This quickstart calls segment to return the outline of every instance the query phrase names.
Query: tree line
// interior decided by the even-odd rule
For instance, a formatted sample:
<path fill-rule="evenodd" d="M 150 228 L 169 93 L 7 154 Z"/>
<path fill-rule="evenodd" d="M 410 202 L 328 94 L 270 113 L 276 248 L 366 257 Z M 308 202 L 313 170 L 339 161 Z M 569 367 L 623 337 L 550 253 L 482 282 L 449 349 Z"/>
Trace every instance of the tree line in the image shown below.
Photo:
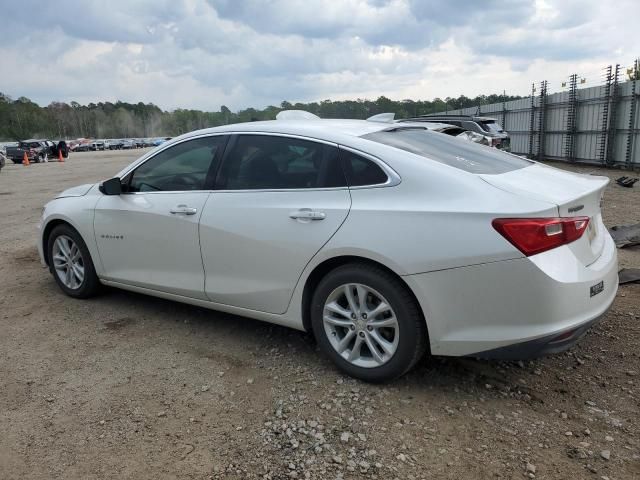
<path fill-rule="evenodd" d="M 305 110 L 324 118 L 344 118 L 363 119 L 379 113 L 394 112 L 397 119 L 517 99 L 522 97 L 503 95 L 481 95 L 471 99 L 463 95 L 453 98 L 414 101 L 409 99 L 397 101 L 382 96 L 375 100 L 362 99 L 335 101 L 329 100 L 307 103 L 292 103 L 284 101 L 278 106 L 269 106 L 263 109 L 248 108 L 234 112 L 224 105 L 217 111 L 210 112 L 187 109 L 164 111 L 152 103 L 103 102 L 84 105 L 77 103 L 52 102 L 44 108 L 25 97 L 14 99 L 0 92 L 0 140 L 13 141 L 37 137 L 56 139 L 95 138 L 143 138 L 165 136 L 174 136 L 191 131 L 225 124 L 274 119 L 278 112 L 285 109 L 296 109 Z"/>

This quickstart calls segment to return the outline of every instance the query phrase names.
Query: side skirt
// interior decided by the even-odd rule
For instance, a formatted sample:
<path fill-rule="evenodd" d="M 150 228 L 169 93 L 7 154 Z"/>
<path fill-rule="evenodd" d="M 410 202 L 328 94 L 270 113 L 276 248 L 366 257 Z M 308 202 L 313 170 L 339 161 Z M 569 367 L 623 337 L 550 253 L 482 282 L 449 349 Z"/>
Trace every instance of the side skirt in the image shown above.
<path fill-rule="evenodd" d="M 281 315 L 262 312 L 208 301 L 169 293 L 108 280 L 100 279 L 101 283 L 105 285 L 125 290 L 192 305 L 258 320 L 279 325 L 298 330 L 304 331 L 302 319 L 293 320 L 287 317 L 286 313 Z"/>

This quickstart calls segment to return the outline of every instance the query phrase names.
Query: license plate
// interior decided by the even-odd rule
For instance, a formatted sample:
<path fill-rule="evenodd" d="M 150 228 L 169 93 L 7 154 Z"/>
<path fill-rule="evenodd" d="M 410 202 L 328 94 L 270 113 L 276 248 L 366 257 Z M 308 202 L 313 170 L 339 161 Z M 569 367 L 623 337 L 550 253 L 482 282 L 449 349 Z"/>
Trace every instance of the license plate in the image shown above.
<path fill-rule="evenodd" d="M 590 297 L 592 297 L 600 293 L 604 290 L 604 283 L 605 282 L 601 281 L 600 282 L 590 287 Z"/>
<path fill-rule="evenodd" d="M 590 244 L 592 243 L 596 236 L 596 228 L 593 222 L 593 219 L 590 219 L 587 229 L 587 235 L 589 243 Z"/>

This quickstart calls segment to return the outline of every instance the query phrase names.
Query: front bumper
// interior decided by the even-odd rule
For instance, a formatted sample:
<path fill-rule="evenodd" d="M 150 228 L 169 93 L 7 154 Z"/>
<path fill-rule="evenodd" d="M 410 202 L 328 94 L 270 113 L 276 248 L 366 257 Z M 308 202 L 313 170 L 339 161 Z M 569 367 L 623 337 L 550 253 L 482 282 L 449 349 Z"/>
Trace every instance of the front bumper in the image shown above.
<path fill-rule="evenodd" d="M 38 253 L 42 267 L 48 267 L 47 263 L 45 259 L 44 250 L 43 240 L 44 218 L 44 214 L 46 207 L 46 205 L 42 213 L 41 217 L 37 225 L 37 242 L 36 242 Z"/>

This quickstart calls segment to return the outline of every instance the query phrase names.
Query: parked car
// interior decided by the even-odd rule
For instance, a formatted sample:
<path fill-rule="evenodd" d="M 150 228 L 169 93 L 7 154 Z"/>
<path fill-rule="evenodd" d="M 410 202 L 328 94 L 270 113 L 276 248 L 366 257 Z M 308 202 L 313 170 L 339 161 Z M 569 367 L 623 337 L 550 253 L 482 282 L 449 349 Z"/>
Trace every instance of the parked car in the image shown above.
<path fill-rule="evenodd" d="M 6 156 L 6 151 L 8 147 L 16 147 L 20 144 L 17 142 L 6 142 L 0 144 L 0 153 L 1 153 Z"/>
<path fill-rule="evenodd" d="M 91 143 L 91 149 L 97 151 L 101 150 L 103 151 L 107 149 L 108 148 L 103 140 L 96 140 Z"/>
<path fill-rule="evenodd" d="M 111 150 L 118 150 L 122 149 L 123 141 L 124 140 L 113 139 L 115 140 L 110 140 L 108 143 L 108 148 Z"/>
<path fill-rule="evenodd" d="M 123 139 L 122 142 L 121 149 L 131 149 L 136 148 L 136 146 L 133 140 L 127 139 Z"/>
<path fill-rule="evenodd" d="M 166 142 L 167 141 L 171 140 L 172 137 L 159 137 L 154 139 L 150 142 L 150 146 L 158 146 Z"/>
<path fill-rule="evenodd" d="M 486 142 L 481 142 L 493 147 L 505 150 L 510 150 L 510 138 L 507 132 L 504 131 L 502 127 L 495 118 L 489 117 L 468 115 L 432 114 L 400 120 L 402 122 L 434 122 L 450 124 L 481 135 L 486 138 Z"/>
<path fill-rule="evenodd" d="M 109 180 L 68 189 L 46 205 L 39 225 L 38 248 L 42 260 L 63 292 L 74 298 L 95 296 L 102 284 L 263 320 L 313 333 L 322 351 L 344 372 L 367 381 L 386 381 L 406 372 L 425 354 L 490 358 L 523 359 L 568 349 L 612 305 L 618 286 L 616 247 L 602 221 L 600 206 L 608 178 L 574 174 L 430 130 L 420 123 L 389 123 L 355 120 L 321 120 L 287 111 L 276 120 L 223 126 L 185 134 L 146 154 Z"/>
<path fill-rule="evenodd" d="M 47 161 L 58 156 L 58 145 L 51 140 L 37 139 L 30 139 L 28 140 L 20 141 L 17 147 L 7 147 L 7 157 L 16 164 L 22 163 L 24 158 L 25 152 L 30 162 L 38 163 Z M 68 151 L 65 153 L 63 149 L 63 155 L 68 156 Z"/>
<path fill-rule="evenodd" d="M 86 142 L 84 143 L 79 143 L 74 145 L 71 150 L 74 152 L 84 152 L 91 151 L 94 149 L 92 143 Z"/>

